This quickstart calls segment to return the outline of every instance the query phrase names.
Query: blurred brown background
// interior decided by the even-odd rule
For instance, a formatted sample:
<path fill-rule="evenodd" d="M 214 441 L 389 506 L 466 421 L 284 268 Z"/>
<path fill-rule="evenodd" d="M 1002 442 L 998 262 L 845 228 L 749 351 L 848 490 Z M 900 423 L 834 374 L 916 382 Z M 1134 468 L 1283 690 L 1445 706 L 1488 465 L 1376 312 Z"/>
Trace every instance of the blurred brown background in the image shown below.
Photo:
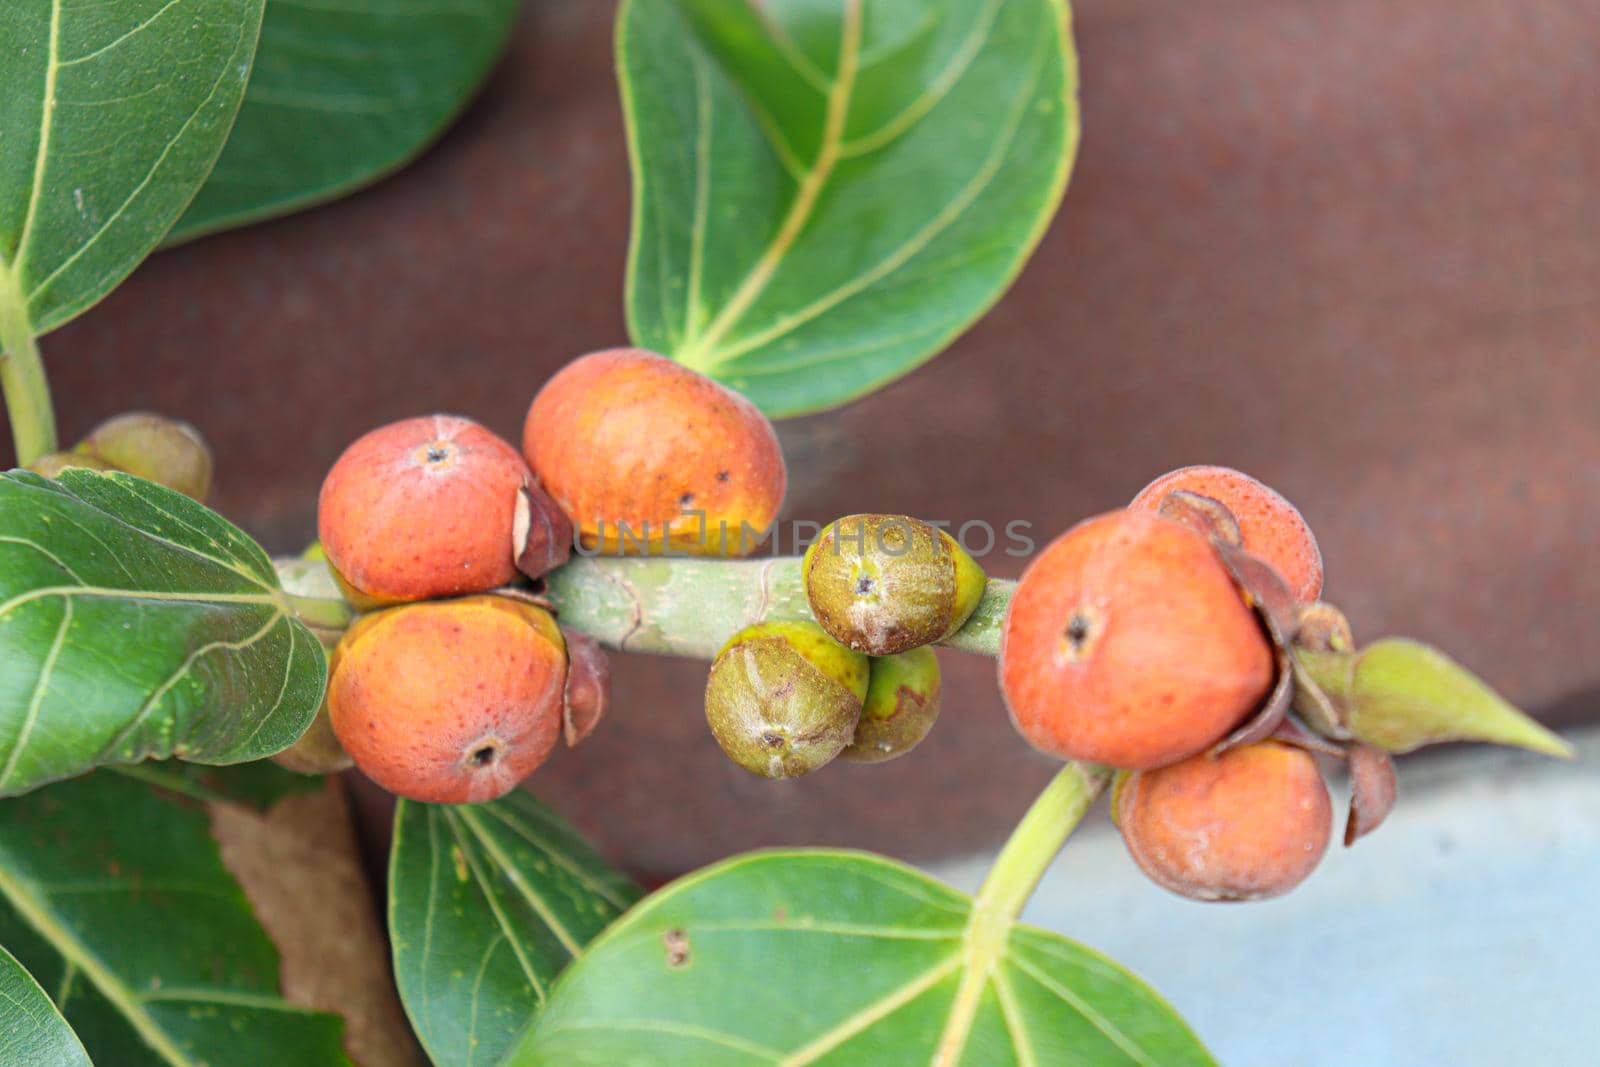
<path fill-rule="evenodd" d="M 1176 0 L 1080 0 L 1077 6 L 1085 139 L 1063 212 L 1009 298 L 953 349 L 905 381 L 839 412 L 782 424 L 793 480 L 785 517 L 823 520 L 854 510 L 900 511 L 944 519 L 1031 520 L 1041 541 L 1080 518 L 1123 503 L 1157 472 L 1192 462 L 1221 462 L 1252 471 L 1301 504 L 1328 558 L 1328 591 L 1366 636 L 1402 632 L 1442 645 L 1548 721 L 1570 723 L 1600 711 L 1600 358 L 1600 4 L 1589 0 L 1372 0 L 1181 3 Z M 628 169 L 611 63 L 611 3 L 534 0 L 485 96 L 436 150 L 398 177 L 340 204 L 158 255 L 102 305 L 44 342 L 67 438 L 115 412 L 144 407 L 193 420 L 215 445 L 220 471 L 216 505 L 276 550 L 295 550 L 313 535 L 316 485 L 343 446 L 373 424 L 437 409 L 469 414 L 515 439 L 526 404 L 544 377 L 575 354 L 624 341 L 621 290 L 628 221 Z M 921 750 L 894 765 L 833 767 L 798 784 L 755 781 L 723 759 L 702 724 L 703 664 L 632 657 L 617 664 L 616 711 L 593 741 L 542 769 L 529 784 L 634 871 L 665 875 L 748 846 L 844 843 L 924 860 L 995 845 L 1052 769 L 1012 734 L 995 690 L 992 662 L 948 654 L 945 718 Z M 1014 577 L 1021 561 L 994 556 L 991 571 Z"/>

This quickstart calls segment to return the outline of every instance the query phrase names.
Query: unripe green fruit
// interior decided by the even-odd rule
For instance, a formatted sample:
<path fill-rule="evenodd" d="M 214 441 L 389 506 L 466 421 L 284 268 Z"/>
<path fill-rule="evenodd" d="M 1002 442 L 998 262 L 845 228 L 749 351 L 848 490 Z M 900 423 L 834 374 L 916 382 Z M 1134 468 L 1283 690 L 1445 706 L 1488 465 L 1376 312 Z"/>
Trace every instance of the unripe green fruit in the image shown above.
<path fill-rule="evenodd" d="M 203 502 L 211 489 L 213 471 L 212 455 L 204 440 L 191 424 L 148 413 L 130 413 L 113 418 L 101 424 L 76 448 L 78 452 L 97 458 L 114 468 L 168 487 Z"/>
<path fill-rule="evenodd" d="M 908 752 L 925 738 L 938 718 L 941 702 L 941 678 L 938 660 L 931 648 L 920 647 L 898 655 L 871 659 L 869 685 L 860 719 L 852 741 L 841 753 L 841 757 L 854 762 L 873 763 L 891 760 Z"/>
<path fill-rule="evenodd" d="M 819 627 L 809 622 L 775 622 L 754 625 L 738 632 L 723 647 L 712 665 L 706 691 L 706 716 L 715 739 L 729 757 L 750 772 L 768 778 L 792 778 L 814 770 L 833 760 L 853 739 L 868 689 L 869 659 L 838 645 Z"/>
<path fill-rule="evenodd" d="M 819 624 L 838 642 L 856 651 L 875 656 L 890 656 L 941 640 L 960 629 L 982 598 L 986 580 L 983 570 L 947 533 L 919 520 L 893 515 L 852 515 L 832 523 L 804 555 L 802 572 L 811 609 Z"/>
<path fill-rule="evenodd" d="M 75 468 L 105 471 L 113 469 L 112 465 L 95 456 L 76 452 L 52 452 L 44 455 L 29 465 L 28 469 L 44 477 L 55 478 L 64 470 Z"/>

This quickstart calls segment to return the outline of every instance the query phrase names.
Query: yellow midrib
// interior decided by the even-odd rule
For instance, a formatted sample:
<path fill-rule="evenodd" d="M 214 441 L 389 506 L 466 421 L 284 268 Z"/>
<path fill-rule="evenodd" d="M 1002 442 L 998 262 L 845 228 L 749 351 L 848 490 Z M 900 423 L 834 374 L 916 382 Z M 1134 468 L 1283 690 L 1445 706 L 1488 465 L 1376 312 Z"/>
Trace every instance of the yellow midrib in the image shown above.
<path fill-rule="evenodd" d="M 58 59 L 62 0 L 52 0 L 50 25 L 39 140 L 27 214 L 19 233 L 17 246 L 9 267 L 18 275 L 16 282 L 20 289 L 20 270 L 39 205 L 54 119 L 57 76 L 60 64 Z"/>
<path fill-rule="evenodd" d="M 859 68 L 862 32 L 862 0 L 846 0 L 836 78 L 828 95 L 823 134 L 817 156 L 796 190 L 796 195 L 776 235 L 748 273 L 726 305 L 691 346 L 675 354 L 678 361 L 701 370 L 717 362 L 712 356 L 719 342 L 757 300 L 808 223 L 820 196 L 840 158 L 851 98 Z"/>

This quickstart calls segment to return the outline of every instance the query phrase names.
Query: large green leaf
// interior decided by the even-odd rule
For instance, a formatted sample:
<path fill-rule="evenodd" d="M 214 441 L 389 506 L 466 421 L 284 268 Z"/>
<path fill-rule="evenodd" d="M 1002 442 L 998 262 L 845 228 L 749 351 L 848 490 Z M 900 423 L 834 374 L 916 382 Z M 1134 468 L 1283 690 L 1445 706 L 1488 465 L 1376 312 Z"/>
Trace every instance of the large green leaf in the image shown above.
<path fill-rule="evenodd" d="M 259 761 L 232 766 L 214 767 L 191 764 L 174 760 L 112 767 L 113 771 L 205 803 L 229 803 L 243 806 L 261 813 L 267 812 L 279 801 L 290 796 L 319 792 L 327 786 L 322 776 L 298 774 L 269 761 Z"/>
<path fill-rule="evenodd" d="M 256 760 L 291 745 L 317 714 L 326 674 L 322 645 L 293 617 L 267 556 L 250 539 L 219 516 L 185 496 L 131 476 L 70 469 L 54 481 L 16 470 L 0 476 L 0 795 L 12 794 L 104 764 L 176 756 L 196 763 L 223 764 Z"/>
<path fill-rule="evenodd" d="M 1189 1030 L 1156 995 L 1130 974 L 1084 947 L 1042 930 L 1012 925 L 992 966 L 973 969 L 982 937 L 973 934 L 971 899 L 903 865 L 870 855 L 827 851 L 753 853 L 708 869 L 652 895 L 600 937 L 561 979 L 537 1024 L 507 1061 L 508 1067 L 638 1067 L 692 1063 L 699 1067 L 822 1063 L 868 1067 L 1100 1065 L 1183 1067 L 1213 1062 Z"/>
<path fill-rule="evenodd" d="M 175 241 L 281 214 L 337 197 L 390 173 L 418 154 L 442 132 L 479 86 L 504 45 L 521 0 L 460 0 L 450 3 L 413 0 L 268 0 L 254 71 L 236 125 L 212 174 L 169 238 Z"/>
<path fill-rule="evenodd" d="M 398 986 L 412 1025 L 435 1064 L 445 1067 L 496 1064 L 543 1003 L 556 976 L 590 939 L 640 896 L 634 885 L 608 867 L 571 828 L 526 793 L 516 792 L 498 801 L 478 806 L 447 807 L 400 801 L 397 808 L 390 878 L 390 928 Z"/>
<path fill-rule="evenodd" d="M 6 0 L 0 7 L 0 192 L 0 318 L 24 319 L 34 333 L 43 333 L 80 313 L 108 293 L 151 251 L 187 206 L 217 159 L 240 105 L 261 25 L 263 0 Z"/>
<path fill-rule="evenodd" d="M 348 1063 L 341 1046 L 342 1023 L 335 1017 L 296 1009 L 279 998 L 277 952 L 255 919 L 245 895 L 222 864 L 204 808 L 118 774 L 100 773 L 0 804 L 0 942 L 4 942 L 47 990 L 97 1062 L 116 1067 L 321 1067 Z"/>
<path fill-rule="evenodd" d="M 82 1045 L 43 990 L 27 971 L 4 948 L 0 946 L 0 1062 L 29 1067 L 92 1067 Z"/>
<path fill-rule="evenodd" d="M 791 415 L 835 406 L 895 379 L 936 354 L 999 298 L 1041 236 L 1063 192 L 1077 140 L 1075 60 L 1063 0 L 772 0 L 762 4 L 704 0 L 626 0 L 619 18 L 619 63 L 635 173 L 634 229 L 628 276 L 628 317 L 634 342 L 672 356 L 745 392 L 770 415 Z"/>

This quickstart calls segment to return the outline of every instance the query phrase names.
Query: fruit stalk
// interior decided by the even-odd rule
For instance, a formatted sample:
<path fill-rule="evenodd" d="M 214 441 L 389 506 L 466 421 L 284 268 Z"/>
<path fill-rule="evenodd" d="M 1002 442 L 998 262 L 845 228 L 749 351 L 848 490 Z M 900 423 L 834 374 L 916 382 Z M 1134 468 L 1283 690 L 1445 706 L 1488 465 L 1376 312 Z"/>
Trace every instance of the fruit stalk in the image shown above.
<path fill-rule="evenodd" d="M 0 268 L 0 385 L 3 389 L 14 442 L 17 466 L 27 466 L 58 447 L 53 407 L 42 361 L 20 293 L 5 271 Z"/>
<path fill-rule="evenodd" d="M 588 634 L 612 649 L 712 660 L 732 633 L 760 621 L 812 621 L 798 557 L 729 560 L 674 557 L 624 558 L 577 557 L 545 577 L 545 593 L 563 625 Z M 991 578 L 979 605 L 961 629 L 938 643 L 957 650 L 992 656 L 998 655 L 1001 627 L 1015 582 Z"/>

